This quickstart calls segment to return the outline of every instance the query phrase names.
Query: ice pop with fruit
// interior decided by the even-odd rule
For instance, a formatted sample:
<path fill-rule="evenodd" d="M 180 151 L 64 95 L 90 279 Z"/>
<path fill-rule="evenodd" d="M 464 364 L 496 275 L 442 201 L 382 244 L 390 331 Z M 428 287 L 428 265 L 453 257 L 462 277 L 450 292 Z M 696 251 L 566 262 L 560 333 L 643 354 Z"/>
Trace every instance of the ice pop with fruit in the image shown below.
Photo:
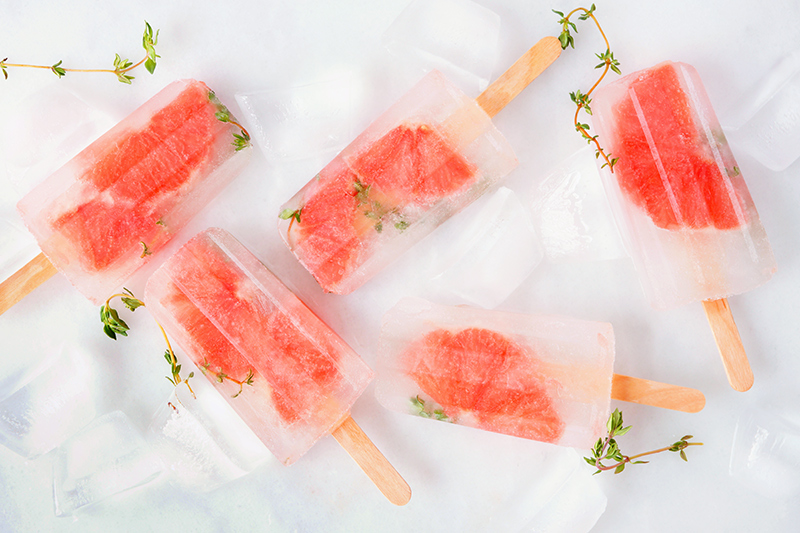
<path fill-rule="evenodd" d="M 326 292 L 345 294 L 353 291 L 447 219 L 478 197 L 518 164 L 509 144 L 495 127 L 490 119 L 560 55 L 561 47 L 555 36 L 541 40 L 476 99 L 469 98 L 437 71 L 431 72 L 373 123 L 285 204 L 280 208 L 279 229 L 287 245 Z"/>
<path fill-rule="evenodd" d="M 158 321 L 227 400 L 231 406 L 282 463 L 289 465 L 309 450 L 318 439 L 332 433 L 392 502 L 402 506 L 410 497 L 410 488 L 350 417 L 349 410 L 373 378 L 373 372 L 352 349 L 308 308 L 251 253 L 227 232 L 213 228 L 194 237 L 156 271 L 146 284 L 145 301 Z"/>
<path fill-rule="evenodd" d="M 769 280 L 776 268 L 770 244 L 742 175 L 723 133 L 697 71 L 687 63 L 665 62 L 653 67 L 630 74 L 597 90 L 592 104 L 593 116 L 600 142 L 618 159 L 611 173 L 607 166 L 603 172 L 604 181 L 648 299 L 655 308 L 668 308 L 689 302 L 702 301 L 723 359 L 730 383 L 737 390 L 748 390 L 753 382 L 753 376 L 726 298 L 755 288 Z"/>
<path fill-rule="evenodd" d="M 172 83 L 91 144 L 24 197 L 17 205 L 23 220 L 38 242 L 42 252 L 22 269 L 0 285 L 0 314 L 58 271 L 62 272 L 79 291 L 96 303 L 100 303 L 155 254 L 198 212 L 239 173 L 249 158 L 248 136 L 204 82 L 181 80 Z"/>
<path fill-rule="evenodd" d="M 460 306 L 454 307 L 435 304 L 418 298 L 405 298 L 384 315 L 380 335 L 376 395 L 380 403 L 389 409 L 529 439 L 575 447 L 590 447 L 604 434 L 611 398 L 688 412 L 697 412 L 705 406 L 704 395 L 698 390 L 614 374 L 614 334 L 611 324 L 579 320 L 560 316 L 537 316 Z"/>

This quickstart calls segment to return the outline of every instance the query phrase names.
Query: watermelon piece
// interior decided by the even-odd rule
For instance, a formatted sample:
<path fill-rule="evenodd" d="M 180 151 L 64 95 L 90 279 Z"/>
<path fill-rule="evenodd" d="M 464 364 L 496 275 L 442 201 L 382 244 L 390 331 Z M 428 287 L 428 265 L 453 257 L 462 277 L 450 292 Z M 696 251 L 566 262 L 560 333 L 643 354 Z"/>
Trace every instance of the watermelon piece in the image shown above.
<path fill-rule="evenodd" d="M 483 429 L 545 442 L 557 442 L 563 433 L 565 425 L 548 394 L 543 377 L 536 367 L 536 362 L 522 347 L 497 332 L 481 328 L 467 328 L 454 333 L 445 329 L 434 330 L 426 335 L 410 350 L 416 354 L 409 357 L 416 362 L 408 373 L 424 393 L 443 408 L 446 415 L 456 421 L 465 416 L 473 416 L 477 421 L 477 426 Z"/>
<path fill-rule="evenodd" d="M 673 230 L 682 228 L 701 229 L 707 227 L 731 229 L 741 226 L 743 209 L 741 199 L 729 183 L 733 169 L 722 167 L 714 153 L 719 148 L 711 145 L 725 142 L 718 124 L 712 126 L 718 130 L 710 140 L 695 110 L 695 106 L 680 79 L 673 64 L 665 63 L 638 74 L 629 84 L 626 97 L 620 100 L 614 110 L 615 130 L 612 134 L 612 154 L 620 159 L 613 170 L 622 191 L 631 202 L 645 210 L 658 227 Z"/>

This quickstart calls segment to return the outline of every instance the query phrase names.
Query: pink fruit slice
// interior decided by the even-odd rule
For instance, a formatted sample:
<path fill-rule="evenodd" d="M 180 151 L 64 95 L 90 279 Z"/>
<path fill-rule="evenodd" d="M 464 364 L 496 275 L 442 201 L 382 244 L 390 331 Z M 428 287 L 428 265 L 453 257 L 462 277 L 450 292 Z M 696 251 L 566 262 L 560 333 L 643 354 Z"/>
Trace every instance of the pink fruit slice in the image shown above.
<path fill-rule="evenodd" d="M 615 109 L 616 125 L 613 155 L 620 158 L 613 170 L 623 192 L 636 205 L 644 209 L 658 227 L 675 230 L 684 227 L 698 229 L 711 226 L 721 229 L 732 229 L 741 223 L 725 182 L 729 176 L 724 176 L 711 151 L 708 140 L 693 110 L 693 105 L 682 86 L 673 64 L 665 63 L 639 74 L 629 85 L 628 94 L 634 96 L 624 98 Z"/>
<path fill-rule="evenodd" d="M 182 262 L 182 266 L 173 272 L 173 288 L 170 299 L 165 304 L 181 327 L 192 332 L 193 348 L 189 354 L 198 367 L 203 368 L 213 376 L 222 373 L 241 382 L 251 370 L 258 390 L 269 394 L 279 416 L 287 424 L 309 417 L 319 409 L 320 391 L 332 390 L 343 377 L 336 365 L 337 350 L 333 347 L 312 343 L 287 316 L 271 303 L 265 301 L 258 288 L 233 262 L 206 250 L 202 241 L 196 240 L 188 243 L 180 253 L 191 259 Z M 207 316 L 214 316 L 213 323 Z"/>
<path fill-rule="evenodd" d="M 205 164 L 216 138 L 228 131 L 229 126 L 216 119 L 216 105 L 209 98 L 209 90 L 204 84 L 197 82 L 190 85 L 174 100 L 154 114 L 143 128 L 128 132 L 100 153 L 95 153 L 91 146 L 80 155 L 89 163 L 86 172 L 77 179 L 91 184 L 99 194 L 58 217 L 53 223 L 53 228 L 75 243 L 85 269 L 90 272 L 102 271 L 112 265 L 140 242 L 154 247 L 156 236 L 164 231 L 159 225 L 165 213 L 176 202 L 163 202 L 164 198 L 178 194 L 178 190 L 189 184 Z"/>
<path fill-rule="evenodd" d="M 536 361 L 519 345 L 502 335 L 488 329 L 470 328 L 453 333 L 442 328 L 427 334 L 409 350 L 408 358 L 414 362 L 408 374 L 432 400 L 442 406 L 445 414 L 456 421 L 465 415 L 472 415 L 480 428 L 488 430 L 546 442 L 556 442 L 563 433 L 565 425 L 546 390 L 542 376 L 536 369 Z"/>
<path fill-rule="evenodd" d="M 313 274 L 323 288 L 330 290 L 354 271 L 368 258 L 369 243 L 382 231 L 396 231 L 391 221 L 408 206 L 428 208 L 439 200 L 460 190 L 476 179 L 477 169 L 451 148 L 443 137 L 427 125 L 404 125 L 394 128 L 345 165 L 336 159 L 320 173 L 314 192 L 306 197 L 300 211 L 296 247 L 301 251 L 306 268 Z"/>

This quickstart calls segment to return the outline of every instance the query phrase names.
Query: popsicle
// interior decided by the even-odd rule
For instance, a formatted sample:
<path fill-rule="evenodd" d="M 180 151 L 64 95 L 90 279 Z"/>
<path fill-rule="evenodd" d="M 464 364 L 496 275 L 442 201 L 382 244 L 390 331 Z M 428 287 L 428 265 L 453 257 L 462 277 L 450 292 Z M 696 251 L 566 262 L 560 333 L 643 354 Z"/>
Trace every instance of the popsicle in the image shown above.
<path fill-rule="evenodd" d="M 410 497 L 410 488 L 350 417 L 349 410 L 373 378 L 373 372 L 352 349 L 308 308 L 251 253 L 227 232 L 213 227 L 194 237 L 152 275 L 145 288 L 145 301 L 157 320 L 226 399 L 230 405 L 281 462 L 289 466 L 310 449 L 319 438 L 332 433 L 393 503 L 404 505 Z"/>
<path fill-rule="evenodd" d="M 549 37 L 541 40 L 474 101 L 433 70 L 374 122 L 297 193 L 281 207 L 278 226 L 286 244 L 326 292 L 346 294 L 356 289 L 449 217 L 477 198 L 518 164 L 511 147 L 490 119 L 559 56 L 561 49 L 557 38 Z"/>
<path fill-rule="evenodd" d="M 753 376 L 727 303 L 727 297 L 753 289 L 769 280 L 776 268 L 770 244 L 742 175 L 723 133 L 697 71 L 687 63 L 664 62 L 648 69 L 633 73 L 597 90 L 592 105 L 593 117 L 601 143 L 619 160 L 612 173 L 604 168 L 602 177 L 649 302 L 656 308 L 667 308 L 694 301 L 702 301 L 710 322 L 732 386 L 738 390 L 748 390 L 753 382 Z"/>
<path fill-rule="evenodd" d="M 0 314 L 58 271 L 62 272 L 78 290 L 95 303 L 100 303 L 155 254 L 198 212 L 236 176 L 248 161 L 251 150 L 246 148 L 242 131 L 225 107 L 202 81 L 180 80 L 172 83 L 91 144 L 24 197 L 17 205 L 23 220 L 38 242 L 42 253 L 0 286 Z"/>
<path fill-rule="evenodd" d="M 590 447 L 605 433 L 611 398 L 688 412 L 697 412 L 705 406 L 704 395 L 698 390 L 613 374 L 615 354 L 613 327 L 607 323 L 593 322 L 558 316 L 536 316 L 461 306 L 453 307 L 436 304 L 417 298 L 404 298 L 384 315 L 380 334 L 376 389 L 377 400 L 388 409 L 514 436 L 572 447 Z"/>

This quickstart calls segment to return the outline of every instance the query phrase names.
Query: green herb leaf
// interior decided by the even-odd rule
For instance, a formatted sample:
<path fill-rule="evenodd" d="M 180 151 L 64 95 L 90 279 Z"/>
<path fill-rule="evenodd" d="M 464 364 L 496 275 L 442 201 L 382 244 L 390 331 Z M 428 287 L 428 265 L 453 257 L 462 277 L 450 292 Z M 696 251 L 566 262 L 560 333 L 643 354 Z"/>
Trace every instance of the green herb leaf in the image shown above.
<path fill-rule="evenodd" d="M 64 68 L 63 68 L 59 66 L 63 63 L 62 62 L 61 60 L 56 63 L 50 67 L 51 71 L 59 78 L 60 78 L 66 75 L 66 72 Z"/>

